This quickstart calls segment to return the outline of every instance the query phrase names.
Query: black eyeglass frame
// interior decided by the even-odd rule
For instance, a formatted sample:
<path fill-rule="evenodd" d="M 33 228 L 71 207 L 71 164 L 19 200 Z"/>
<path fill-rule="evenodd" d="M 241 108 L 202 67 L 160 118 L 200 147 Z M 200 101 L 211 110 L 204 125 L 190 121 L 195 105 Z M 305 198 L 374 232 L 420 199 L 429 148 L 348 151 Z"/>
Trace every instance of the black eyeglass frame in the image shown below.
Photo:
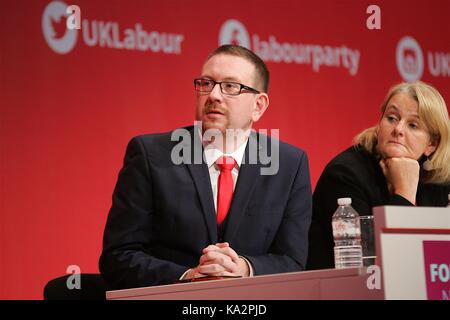
<path fill-rule="evenodd" d="M 260 94 L 261 92 L 255 89 L 237 82 L 230 81 L 226 81 L 218 82 L 214 80 L 210 79 L 201 78 L 197 78 L 195 79 L 194 80 L 194 89 L 199 92 L 207 93 L 211 92 L 214 88 L 216 84 L 219 84 L 220 89 L 222 93 L 228 95 L 232 96 L 236 96 L 241 94 L 243 89 L 244 89 L 251 92 L 256 94 Z M 223 83 L 228 84 L 226 83 L 238 85 L 240 86 L 239 92 L 235 94 L 232 94 L 224 92 L 224 90 L 222 86 Z M 202 81 L 203 80 L 213 82 L 214 84 L 211 89 L 212 90 L 206 91 L 202 90 L 198 90 L 196 82 L 198 81 Z"/>

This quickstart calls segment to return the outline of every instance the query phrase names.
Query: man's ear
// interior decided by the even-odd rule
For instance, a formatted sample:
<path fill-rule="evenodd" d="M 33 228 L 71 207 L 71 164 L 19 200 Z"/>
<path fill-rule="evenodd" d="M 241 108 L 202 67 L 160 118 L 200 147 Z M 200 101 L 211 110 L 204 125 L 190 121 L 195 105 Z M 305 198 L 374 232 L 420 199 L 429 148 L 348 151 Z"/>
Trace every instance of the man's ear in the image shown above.
<path fill-rule="evenodd" d="M 260 93 L 256 99 L 254 109 L 252 114 L 252 118 L 253 122 L 257 122 L 261 117 L 267 109 L 269 105 L 269 98 L 267 94 L 265 93 Z"/>

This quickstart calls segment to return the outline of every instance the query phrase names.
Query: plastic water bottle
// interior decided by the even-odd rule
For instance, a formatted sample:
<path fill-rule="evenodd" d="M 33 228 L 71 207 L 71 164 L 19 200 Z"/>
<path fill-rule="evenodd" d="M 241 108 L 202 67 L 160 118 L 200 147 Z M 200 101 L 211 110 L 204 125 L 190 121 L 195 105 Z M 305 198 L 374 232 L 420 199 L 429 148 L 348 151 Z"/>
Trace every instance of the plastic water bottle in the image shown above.
<path fill-rule="evenodd" d="M 335 264 L 335 268 L 339 269 L 344 268 L 359 267 L 363 267 L 362 258 L 361 235 L 359 216 L 357 212 L 351 207 L 351 198 L 339 198 L 337 201 L 339 206 L 332 217 L 332 226 L 335 245 L 334 250 Z"/>

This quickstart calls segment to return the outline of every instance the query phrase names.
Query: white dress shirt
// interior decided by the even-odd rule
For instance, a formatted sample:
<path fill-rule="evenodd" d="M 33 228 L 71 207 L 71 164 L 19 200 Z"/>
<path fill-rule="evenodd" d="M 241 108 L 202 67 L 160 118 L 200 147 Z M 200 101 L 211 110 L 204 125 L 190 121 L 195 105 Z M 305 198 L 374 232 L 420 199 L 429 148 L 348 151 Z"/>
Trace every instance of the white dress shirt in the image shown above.
<path fill-rule="evenodd" d="M 206 163 L 208 167 L 213 194 L 214 201 L 214 205 L 217 213 L 217 202 L 218 184 L 218 180 L 220 173 L 220 169 L 215 162 L 222 156 L 226 156 L 231 157 L 237 162 L 231 173 L 233 180 L 233 190 L 235 189 L 239 173 L 239 169 L 241 165 L 246 147 L 248 139 L 245 143 L 244 143 L 236 150 L 232 153 L 228 154 L 224 154 L 221 150 L 217 149 L 210 145 L 206 146 L 204 150 L 204 155 Z"/>
<path fill-rule="evenodd" d="M 246 141 L 233 152 L 229 154 L 225 154 L 219 149 L 215 148 L 211 145 L 204 146 L 204 155 L 206 163 L 208 167 L 213 194 L 215 210 L 217 215 L 217 204 L 218 184 L 218 180 L 220 173 L 220 168 L 215 163 L 221 156 L 225 156 L 232 157 L 236 162 L 235 166 L 232 171 L 233 185 L 233 191 L 235 189 L 240 169 L 245 151 L 248 142 L 248 138 Z M 240 256 L 247 264 L 249 268 L 249 276 L 253 276 L 253 269 L 251 264 L 244 256 Z"/>
<path fill-rule="evenodd" d="M 233 152 L 229 154 L 224 154 L 220 149 L 216 148 L 211 144 L 204 143 L 204 158 L 208 168 L 209 172 L 213 194 L 215 210 L 217 215 L 217 202 L 218 184 L 218 180 L 220 173 L 220 168 L 214 163 L 222 156 L 228 156 L 233 158 L 236 162 L 235 166 L 232 171 L 233 185 L 233 190 L 235 189 L 239 173 L 239 169 L 242 163 L 243 158 L 248 141 L 247 137 L 246 141 Z M 245 257 L 239 256 L 246 262 L 249 268 L 249 276 L 253 276 L 254 272 L 251 264 Z M 179 278 L 183 280 L 185 276 L 190 269 L 189 269 Z"/>

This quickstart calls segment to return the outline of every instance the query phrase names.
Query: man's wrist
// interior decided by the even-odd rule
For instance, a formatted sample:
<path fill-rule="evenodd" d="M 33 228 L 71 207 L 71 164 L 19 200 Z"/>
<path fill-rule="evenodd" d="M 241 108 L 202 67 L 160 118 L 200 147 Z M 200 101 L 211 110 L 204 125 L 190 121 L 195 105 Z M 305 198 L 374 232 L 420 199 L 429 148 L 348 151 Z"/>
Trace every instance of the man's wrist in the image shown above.
<path fill-rule="evenodd" d="M 242 276 L 247 277 L 251 277 L 254 275 L 253 268 L 249 260 L 243 256 L 241 256 L 239 255 L 240 260 L 243 262 L 242 265 L 245 270 L 245 274 Z"/>

